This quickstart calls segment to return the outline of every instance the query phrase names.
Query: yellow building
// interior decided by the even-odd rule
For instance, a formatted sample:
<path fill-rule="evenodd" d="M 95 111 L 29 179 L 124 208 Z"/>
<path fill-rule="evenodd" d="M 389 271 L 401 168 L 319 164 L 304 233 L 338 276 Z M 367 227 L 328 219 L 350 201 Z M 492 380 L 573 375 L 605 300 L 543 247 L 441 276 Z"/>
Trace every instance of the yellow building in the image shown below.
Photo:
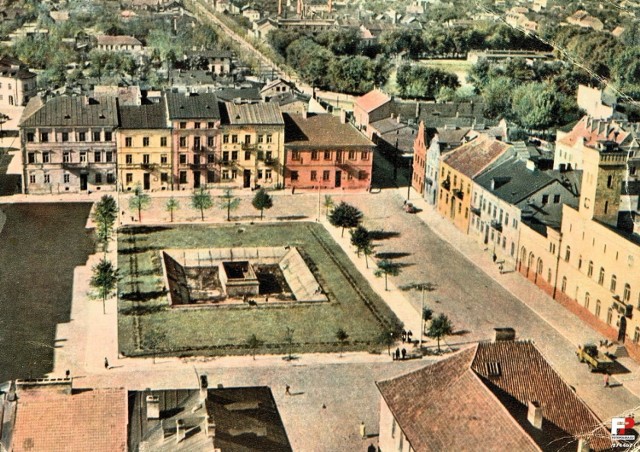
<path fill-rule="evenodd" d="M 439 213 L 452 221 L 456 227 L 464 233 L 468 232 L 470 220 L 471 194 L 474 178 L 491 166 L 512 154 L 508 151 L 512 148 L 509 144 L 499 141 L 494 138 L 481 134 L 475 139 L 461 146 L 442 157 L 439 178 L 439 190 L 437 204 Z"/>
<path fill-rule="evenodd" d="M 165 104 L 163 100 L 156 104 L 133 106 L 119 106 L 121 126 L 117 134 L 118 171 L 119 189 L 123 191 L 131 191 L 138 185 L 145 190 L 154 191 L 173 189 L 173 173 L 171 129 L 168 122 Z"/>
<path fill-rule="evenodd" d="M 274 103 L 236 104 L 232 102 L 226 102 L 225 106 L 228 120 L 223 122 L 222 129 L 221 160 L 221 183 L 234 186 L 248 188 L 282 186 L 283 180 L 284 156 L 284 122 L 283 117 L 278 106 Z"/>

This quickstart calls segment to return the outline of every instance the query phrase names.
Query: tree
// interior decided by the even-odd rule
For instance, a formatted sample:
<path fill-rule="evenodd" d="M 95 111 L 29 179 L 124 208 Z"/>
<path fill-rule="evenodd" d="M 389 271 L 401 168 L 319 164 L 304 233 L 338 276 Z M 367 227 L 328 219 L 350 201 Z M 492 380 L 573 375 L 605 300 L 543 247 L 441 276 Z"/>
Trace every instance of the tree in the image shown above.
<path fill-rule="evenodd" d="M 377 263 L 378 268 L 374 273 L 375 277 L 380 277 L 384 276 L 385 282 L 385 290 L 388 290 L 387 281 L 388 276 L 396 276 L 400 273 L 400 269 L 398 265 L 387 259 L 383 259 Z"/>
<path fill-rule="evenodd" d="M 157 352 L 160 346 L 165 342 L 166 338 L 166 334 L 154 328 L 145 332 L 143 342 L 142 340 L 142 345 L 144 349 L 153 351 L 153 365 L 156 361 Z"/>
<path fill-rule="evenodd" d="M 271 196 L 267 193 L 265 189 L 260 189 L 253 198 L 252 203 L 253 207 L 260 211 L 261 215 L 260 219 L 263 220 L 263 213 L 265 209 L 270 209 L 273 205 L 273 200 Z"/>
<path fill-rule="evenodd" d="M 210 209 L 213 205 L 212 197 L 208 191 L 203 188 L 199 188 L 199 189 L 193 192 L 191 199 L 191 204 L 194 209 L 200 210 L 201 216 L 201 220 L 204 221 L 204 210 Z"/>
<path fill-rule="evenodd" d="M 259 340 L 255 334 L 252 334 L 247 338 L 246 343 L 247 347 L 252 351 L 253 360 L 255 360 L 256 350 L 265 342 L 260 340 Z"/>
<path fill-rule="evenodd" d="M 512 83 L 510 78 L 506 77 L 491 78 L 486 85 L 482 89 L 482 97 L 484 105 L 484 114 L 490 118 L 510 117 L 512 98 Z"/>
<path fill-rule="evenodd" d="M 390 347 L 395 343 L 394 335 L 395 337 L 394 331 L 393 331 L 389 329 L 384 329 L 379 335 L 377 339 L 377 341 L 379 344 L 387 346 L 388 350 L 388 354 L 391 355 Z"/>
<path fill-rule="evenodd" d="M 149 195 L 145 193 L 140 185 L 137 185 L 132 196 L 129 200 L 129 206 L 131 210 L 137 211 L 138 217 L 138 221 L 141 222 L 141 216 L 142 210 L 144 210 L 151 204 L 151 199 Z"/>
<path fill-rule="evenodd" d="M 284 336 L 284 340 L 288 347 L 288 356 L 285 358 L 290 362 L 293 358 L 292 354 L 293 340 L 294 329 L 290 328 L 291 327 L 286 327 L 285 335 Z"/>
<path fill-rule="evenodd" d="M 224 193 L 221 197 L 220 208 L 227 210 L 227 221 L 230 221 L 230 214 L 232 210 L 236 210 L 239 206 L 240 202 L 239 198 L 234 197 L 231 189 L 224 189 Z"/>
<path fill-rule="evenodd" d="M 177 201 L 173 196 L 166 201 L 165 208 L 170 214 L 170 221 L 173 222 L 174 220 L 174 213 L 180 206 L 179 201 Z"/>
<path fill-rule="evenodd" d="M 368 256 L 369 256 L 373 254 L 373 245 L 370 243 L 361 249 L 362 252 L 365 257 L 365 262 L 367 270 L 368 268 Z"/>
<path fill-rule="evenodd" d="M 438 351 L 440 354 L 440 340 L 446 336 L 453 334 L 453 327 L 451 322 L 445 314 L 441 314 L 432 320 L 426 335 L 437 340 Z"/>
<path fill-rule="evenodd" d="M 334 204 L 334 203 L 333 199 L 331 195 L 325 195 L 324 197 L 324 201 L 323 205 L 325 208 L 325 215 L 328 216 L 329 214 L 329 209 L 333 208 Z"/>
<path fill-rule="evenodd" d="M 109 195 L 104 195 L 96 204 L 91 217 L 96 225 L 96 235 L 103 248 L 103 252 L 107 252 L 108 241 L 110 240 L 114 224 L 117 217 L 118 208 L 115 199 Z"/>
<path fill-rule="evenodd" d="M 342 357 L 342 348 L 343 350 L 345 344 L 349 337 L 349 336 L 344 329 L 340 328 L 336 331 L 336 339 L 340 342 L 341 348 L 340 357 Z"/>
<path fill-rule="evenodd" d="M 425 333 L 424 332 L 424 324 L 433 318 L 433 312 L 431 309 L 427 307 L 423 307 L 422 314 L 422 323 L 423 321 L 421 334 Z"/>
<path fill-rule="evenodd" d="M 342 201 L 339 205 L 335 207 L 329 215 L 329 221 L 333 226 L 342 228 L 341 236 L 343 236 L 345 228 L 352 228 L 359 225 L 363 216 L 362 212 L 357 208 Z"/>
<path fill-rule="evenodd" d="M 359 225 L 355 229 L 350 230 L 351 238 L 351 244 L 356 248 L 358 257 L 360 256 L 360 252 L 365 248 L 371 245 L 371 239 L 369 231 L 361 225 Z"/>
<path fill-rule="evenodd" d="M 534 82 L 521 85 L 513 91 L 512 104 L 512 110 L 514 121 L 525 129 L 534 130 L 546 129 L 557 122 L 559 118 L 556 115 L 560 112 L 561 106 L 560 98 L 557 92 L 552 87 L 545 83 Z"/>
<path fill-rule="evenodd" d="M 103 305 L 103 314 L 106 314 L 106 299 L 113 290 L 115 289 L 118 278 L 117 270 L 113 267 L 112 262 L 103 257 L 92 269 L 93 273 L 89 283 L 91 287 L 97 290 L 98 294 L 102 299 Z"/>

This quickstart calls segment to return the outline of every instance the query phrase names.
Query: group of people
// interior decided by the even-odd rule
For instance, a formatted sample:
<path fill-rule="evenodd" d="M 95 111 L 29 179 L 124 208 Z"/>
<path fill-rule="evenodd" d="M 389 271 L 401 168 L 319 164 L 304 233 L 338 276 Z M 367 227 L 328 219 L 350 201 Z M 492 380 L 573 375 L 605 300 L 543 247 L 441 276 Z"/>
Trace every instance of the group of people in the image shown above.
<path fill-rule="evenodd" d="M 407 352 L 405 348 L 399 349 L 401 348 L 397 348 L 393 356 L 394 360 L 398 360 L 402 359 L 402 360 L 406 359 Z"/>
<path fill-rule="evenodd" d="M 412 341 L 412 336 L 413 334 L 411 330 L 407 331 L 403 329 L 401 333 L 402 343 L 411 343 Z"/>

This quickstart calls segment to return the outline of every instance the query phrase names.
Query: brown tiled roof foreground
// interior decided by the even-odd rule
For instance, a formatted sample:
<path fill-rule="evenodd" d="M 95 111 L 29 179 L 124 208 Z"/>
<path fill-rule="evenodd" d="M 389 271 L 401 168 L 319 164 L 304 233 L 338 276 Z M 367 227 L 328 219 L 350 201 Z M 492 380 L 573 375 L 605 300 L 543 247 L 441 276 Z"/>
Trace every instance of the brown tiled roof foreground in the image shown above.
<path fill-rule="evenodd" d="M 609 450 L 612 446 L 609 434 L 598 418 L 553 369 L 532 342 L 499 341 L 492 343 L 481 343 L 436 363 L 402 376 L 377 383 L 383 398 L 415 451 L 444 450 L 477 450 L 480 446 L 483 451 L 575 450 L 579 437 L 586 437 L 593 451 Z M 527 420 L 528 404 L 531 400 L 541 404 L 544 421 L 541 430 L 534 428 Z M 490 368 L 500 370 L 490 374 Z"/>
<path fill-rule="evenodd" d="M 20 391 L 19 395 L 12 441 L 14 452 L 28 451 L 69 452 L 103 451 L 108 452 L 125 451 L 127 442 L 127 407 L 126 400 L 127 394 L 124 389 L 104 389 L 84 390 L 70 394 L 54 391 L 46 387 Z"/>
<path fill-rule="evenodd" d="M 511 146 L 511 145 L 483 134 L 477 138 L 464 144 L 446 155 L 443 159 L 449 166 L 471 178 L 474 178 L 487 168 L 492 163 L 502 156 Z"/>

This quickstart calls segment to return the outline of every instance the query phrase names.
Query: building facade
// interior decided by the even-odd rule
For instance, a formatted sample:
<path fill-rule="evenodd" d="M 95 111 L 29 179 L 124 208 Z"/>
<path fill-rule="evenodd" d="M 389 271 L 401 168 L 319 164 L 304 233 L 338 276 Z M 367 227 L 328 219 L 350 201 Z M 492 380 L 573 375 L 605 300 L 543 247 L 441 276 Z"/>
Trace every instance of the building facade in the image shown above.
<path fill-rule="evenodd" d="M 393 103 L 391 97 L 378 90 L 374 90 L 356 99 L 354 105 L 354 121 L 356 126 L 365 133 L 370 140 L 373 134 L 367 129 L 370 123 L 390 117 L 393 110 Z"/>
<path fill-rule="evenodd" d="M 365 190 L 370 187 L 373 164 L 373 154 L 374 144 L 360 133 L 351 125 L 347 123 L 345 116 L 339 117 L 326 114 L 292 115 L 285 114 L 285 150 L 286 154 L 285 167 L 285 186 L 294 188 L 335 188 Z"/>
<path fill-rule="evenodd" d="M 413 147 L 414 156 L 413 161 L 413 173 L 411 182 L 412 188 L 421 194 L 425 195 L 426 173 L 427 143 L 427 138 L 423 121 L 421 121 L 419 125 L 418 130 Z"/>
<path fill-rule="evenodd" d="M 17 59 L 6 57 L 0 58 L 0 106 L 19 106 L 26 105 L 31 98 L 37 94 L 37 78 L 36 74 L 29 71 L 22 62 Z"/>
<path fill-rule="evenodd" d="M 222 125 L 221 163 L 221 182 L 245 188 L 270 187 L 279 187 L 283 185 L 284 162 L 284 145 L 285 141 L 284 132 L 285 125 L 283 117 L 277 105 L 273 103 L 245 104 L 236 104 L 232 102 L 225 102 L 227 120 Z"/>
<path fill-rule="evenodd" d="M 173 186 L 173 174 L 172 134 L 167 117 L 166 103 L 162 99 L 160 103 L 135 106 L 119 106 L 120 118 L 120 127 L 117 133 L 118 170 L 119 188 L 123 191 L 130 191 L 138 187 L 146 191 L 170 190 Z"/>
<path fill-rule="evenodd" d="M 101 97 L 97 98 L 60 96 L 49 100 L 45 103 L 38 98 L 33 98 L 27 107 L 19 125 L 20 131 L 23 162 L 23 181 L 22 188 L 24 193 L 35 194 L 93 191 L 98 190 L 108 191 L 116 189 L 116 130 L 118 124 L 117 98 L 113 97 Z"/>
<path fill-rule="evenodd" d="M 211 185 L 222 180 L 222 160 L 220 154 L 220 133 L 221 121 L 218 100 L 215 94 L 210 93 L 196 94 L 190 94 L 166 93 L 167 111 L 172 130 L 173 168 L 173 188 L 179 190 L 189 190 Z"/>

